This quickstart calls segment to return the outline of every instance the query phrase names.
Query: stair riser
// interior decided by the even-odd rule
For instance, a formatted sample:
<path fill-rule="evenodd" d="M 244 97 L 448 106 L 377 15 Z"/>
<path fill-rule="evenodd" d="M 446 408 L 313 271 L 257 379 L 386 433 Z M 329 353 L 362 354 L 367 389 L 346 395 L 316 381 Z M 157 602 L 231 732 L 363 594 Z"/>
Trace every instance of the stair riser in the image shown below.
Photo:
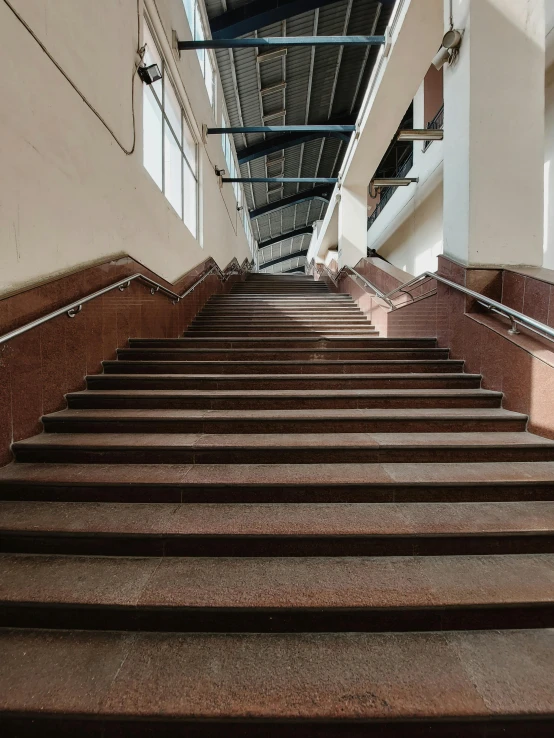
<path fill-rule="evenodd" d="M 14 444 L 12 448 L 17 461 L 43 463 L 162 464 L 296 464 L 349 463 L 462 463 L 481 462 L 554 461 L 554 449 L 535 447 L 516 448 L 508 446 L 465 448 L 461 447 L 423 447 L 381 448 L 377 447 L 361 448 L 340 447 L 336 448 L 307 448 L 297 447 L 281 448 L 221 447 L 213 448 L 191 447 L 181 448 L 172 446 L 164 448 L 145 447 L 99 448 L 52 446 L 45 447 Z"/>
<path fill-rule="evenodd" d="M 423 363 L 397 361 L 393 363 L 375 362 L 370 364 L 359 362 L 343 363 L 339 361 L 313 362 L 286 364 L 268 361 L 263 363 L 232 361 L 226 363 L 214 361 L 204 362 L 165 362 L 161 361 L 123 361 L 103 362 L 104 374 L 175 374 L 179 375 L 208 374 L 235 374 L 239 375 L 262 374 L 328 374 L 425 373 L 445 373 L 450 374 L 463 372 L 463 362 L 453 361 L 431 361 Z"/>
<path fill-rule="evenodd" d="M 339 361 L 370 360 L 399 361 L 448 360 L 448 351 L 440 349 L 385 350 L 381 349 L 375 350 L 317 350 L 313 351 L 299 350 L 295 351 L 289 350 L 271 351 L 260 349 L 240 350 L 241 349 L 203 351 L 199 350 L 177 349 L 120 349 L 117 353 L 119 361 L 246 361 L 256 359 L 266 361 Z"/>
<path fill-rule="evenodd" d="M 230 306 L 214 308 L 215 307 L 204 307 L 197 317 L 202 317 L 218 319 L 243 318 L 248 319 L 265 319 L 280 318 L 284 316 L 296 318 L 313 319 L 329 318 L 333 320 L 337 319 L 366 317 L 356 305 L 341 305 L 337 307 L 322 306 L 318 307 L 295 306 L 264 306 L 250 307 Z"/>
<path fill-rule="evenodd" d="M 38 606 L 31 603 L 11 604 L 1 603 L 0 608 L 0 627 L 130 631 L 187 632 L 392 632 L 466 630 L 521 628 L 554 628 L 554 604 L 479 607 L 363 609 L 308 609 L 304 610 L 282 609 L 226 609 L 194 608 L 88 607 L 42 604 Z"/>
<path fill-rule="evenodd" d="M 315 328 L 308 330 L 301 330 L 289 328 L 288 330 L 275 329 L 259 330 L 239 330 L 207 330 L 193 327 L 187 332 L 187 336 L 193 338 L 206 337 L 210 337 L 226 339 L 239 338 L 258 337 L 262 338 L 275 337 L 291 338 L 296 337 L 309 337 L 321 335 L 341 336 L 343 333 L 343 329 L 323 329 Z M 368 337 L 380 335 L 373 327 L 369 326 L 368 328 L 360 329 L 348 329 L 347 334 L 351 336 Z"/>
<path fill-rule="evenodd" d="M 289 326 L 292 324 L 299 327 L 316 327 L 339 326 L 344 328 L 353 327 L 364 327 L 371 324 L 365 316 L 356 317 L 334 318 L 324 317 L 320 319 L 307 318 L 307 316 L 294 318 L 290 316 L 276 316 L 272 318 L 233 318 L 229 317 L 219 318 L 201 316 L 193 320 L 192 327 L 199 327 L 219 328 L 234 327 L 257 328 Z"/>
<path fill-rule="evenodd" d="M 7 716 L 0 718 L 0 724 L 6 736 L 21 738 L 74 738 L 78 735 L 82 738 L 120 738 L 125 735 L 140 738 L 210 738 L 224 736 L 228 738 L 294 738 L 408 738 L 499 738 L 551 738 L 554 733 L 554 719 L 512 718 L 476 721 L 467 719 L 450 721 L 419 719 L 415 722 L 408 722 L 391 719 L 391 722 L 341 721 L 322 721 L 288 720 L 216 721 L 184 721 L 167 718 L 153 720 L 143 719 L 137 721 L 130 719 L 100 719 L 96 716 L 82 716 L 77 719 L 69 715 L 28 714 L 23 713 L 16 717 Z"/>
<path fill-rule="evenodd" d="M 338 375 L 334 378 L 324 374 L 305 378 L 298 375 L 269 378 L 261 374 L 245 378 L 230 375 L 213 379 L 191 376 L 179 375 L 149 378 L 138 374 L 134 376 L 119 376 L 115 374 L 87 376 L 87 389 L 114 390 L 140 389 L 149 390 L 159 389 L 235 390 L 243 390 L 255 389 L 260 390 L 283 389 L 295 390 L 310 389 L 479 389 L 481 379 L 472 375 L 444 376 L 430 375 L 426 377 L 411 377 L 407 375 L 396 378 L 386 374 L 370 377 L 353 377 L 347 374 Z"/>
<path fill-rule="evenodd" d="M 99 532 L 89 535 L 78 533 L 67 535 L 37 531 L 27 534 L 7 531 L 0 533 L 0 549 L 5 553 L 28 553 L 49 555 L 132 556 L 178 557 L 199 556 L 228 557 L 309 557 L 330 556 L 334 557 L 363 556 L 429 556 L 539 554 L 554 553 L 554 538 L 552 534 L 503 535 L 379 536 L 255 536 L 187 536 L 118 536 Z"/>
<path fill-rule="evenodd" d="M 300 340 L 291 339 L 245 339 L 237 338 L 228 340 L 203 338 L 161 339 L 130 339 L 129 346 L 134 349 L 165 348 L 182 348 L 255 349 L 259 348 L 292 349 L 307 349 L 311 350 L 324 349 L 382 349 L 386 348 L 409 349 L 434 349 L 436 341 L 429 339 L 390 339 L 373 336 L 367 339 L 330 339 L 320 338 Z"/>
<path fill-rule="evenodd" d="M 236 434 L 303 433 L 403 433 L 482 432 L 524 432 L 527 423 L 523 420 L 489 419 L 388 419 L 368 420 L 305 419 L 273 420 L 267 419 L 245 420 L 226 419 L 222 420 L 200 419 L 196 420 L 178 419 L 164 420 L 116 419 L 89 420 L 85 419 L 60 419 L 49 417 L 43 417 L 44 431 L 61 433 L 172 433 Z"/>
<path fill-rule="evenodd" d="M 208 398 L 175 398 L 159 397 L 113 398 L 108 396 L 76 395 L 68 395 L 68 408 L 75 409 L 198 409 L 223 410 L 277 410 L 288 409 L 293 410 L 308 409 L 344 409 L 453 408 L 500 408 L 501 399 L 487 396 L 468 399 L 460 398 L 382 398 L 367 399 L 351 398 L 261 398 L 249 399 L 248 396 L 224 399 Z"/>
<path fill-rule="evenodd" d="M 238 485 L 147 484 L 139 485 L 105 484 L 99 485 L 89 484 L 84 480 L 80 485 L 5 483 L 0 485 L 0 499 L 12 501 L 105 502 L 144 503 L 364 503 L 495 502 L 554 501 L 554 483 L 532 483 L 509 485 L 477 483 L 473 485 L 414 485 L 404 484 L 374 485 L 320 485 L 270 485 L 266 484 Z"/>
<path fill-rule="evenodd" d="M 243 315 L 234 316 L 226 315 L 222 316 L 200 315 L 192 321 L 194 325 L 207 325 L 216 327 L 220 325 L 246 325 L 244 326 L 256 325 L 263 327 L 267 325 L 287 325 L 287 323 L 293 322 L 302 325 L 368 325 L 369 322 L 365 315 L 354 315 L 336 316 L 324 315 L 320 317 L 314 317 L 306 315 L 299 315 L 297 316 L 277 314 L 270 316 L 262 316 L 252 315 L 248 317 Z"/>

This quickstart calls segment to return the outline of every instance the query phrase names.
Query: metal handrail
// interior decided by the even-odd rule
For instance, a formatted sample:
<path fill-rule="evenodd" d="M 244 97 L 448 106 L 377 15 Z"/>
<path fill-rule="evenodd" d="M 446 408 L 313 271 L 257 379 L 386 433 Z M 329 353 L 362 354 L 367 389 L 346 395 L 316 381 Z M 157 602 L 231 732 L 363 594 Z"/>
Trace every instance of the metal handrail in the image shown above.
<path fill-rule="evenodd" d="M 353 277 L 360 280 L 364 286 L 375 292 L 376 295 L 387 303 L 391 309 L 394 308 L 394 303 L 378 288 L 353 268 L 349 266 L 344 266 L 336 273 L 336 277 L 327 267 L 327 266 L 323 264 L 321 265 L 328 276 L 336 286 L 339 282 L 348 272 Z"/>
<path fill-rule="evenodd" d="M 83 305 L 113 290 L 123 291 L 130 286 L 131 282 L 137 280 L 150 286 L 150 291 L 153 295 L 159 292 L 172 299 L 173 304 L 176 304 L 190 293 L 211 274 L 216 273 L 222 281 L 226 281 L 230 276 L 248 271 L 252 266 L 251 262 L 244 262 L 241 267 L 235 259 L 230 269 L 223 271 L 215 264 L 206 272 L 189 288 L 181 295 L 176 293 L 142 274 L 136 273 L 106 287 L 69 304 L 18 328 L 0 337 L 0 345 L 49 321 L 64 314 L 73 319 L 82 309 Z"/>
<path fill-rule="evenodd" d="M 429 272 L 424 272 L 423 274 L 399 286 L 383 297 L 390 300 L 392 295 L 402 292 L 406 292 L 410 294 L 406 288 L 428 279 L 433 279 L 449 287 L 457 290 L 476 300 L 480 305 L 491 311 L 509 319 L 510 323 L 509 333 L 514 334 L 519 334 L 518 325 L 520 325 L 543 337 L 554 340 L 554 329 L 549 326 L 538 321 L 479 293 L 451 281 L 435 273 Z M 394 307 L 403 307 L 399 305 Z"/>

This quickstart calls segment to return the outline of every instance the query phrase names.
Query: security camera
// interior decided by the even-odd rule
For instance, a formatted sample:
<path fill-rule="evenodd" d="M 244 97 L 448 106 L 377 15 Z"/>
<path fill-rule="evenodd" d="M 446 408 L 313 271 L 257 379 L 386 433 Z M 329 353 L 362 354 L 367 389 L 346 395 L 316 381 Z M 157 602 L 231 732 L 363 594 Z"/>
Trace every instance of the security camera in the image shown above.
<path fill-rule="evenodd" d="M 442 68 L 450 59 L 450 53 L 449 49 L 445 48 L 441 46 L 441 47 L 435 56 L 432 61 L 432 65 L 438 70 L 442 69 Z"/>
<path fill-rule="evenodd" d="M 450 63 L 455 57 L 457 53 L 457 50 L 461 43 L 462 35 L 460 31 L 451 28 L 450 30 L 446 32 L 442 40 L 441 47 L 432 61 L 433 66 L 438 70 L 440 70 L 446 62 Z"/>

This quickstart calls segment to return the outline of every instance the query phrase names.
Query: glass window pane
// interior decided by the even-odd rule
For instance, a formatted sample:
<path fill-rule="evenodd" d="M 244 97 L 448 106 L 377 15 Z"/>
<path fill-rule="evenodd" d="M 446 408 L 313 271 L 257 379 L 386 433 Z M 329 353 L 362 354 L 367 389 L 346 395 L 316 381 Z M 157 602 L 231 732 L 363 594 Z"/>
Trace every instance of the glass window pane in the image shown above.
<path fill-rule="evenodd" d="M 183 219 L 185 224 L 196 239 L 197 235 L 197 182 L 185 160 L 183 160 L 184 183 L 183 192 Z"/>
<path fill-rule="evenodd" d="M 186 119 L 183 119 L 183 150 L 188 161 L 193 171 L 196 173 L 196 144 L 193 136 Z"/>
<path fill-rule="evenodd" d="M 144 42 L 146 45 L 146 51 L 143 61 L 146 66 L 157 64 L 160 71 L 163 75 L 163 67 L 161 55 L 159 53 L 153 37 L 147 24 L 143 23 L 144 33 Z M 161 102 L 162 97 L 162 81 L 161 79 L 150 86 L 156 93 L 156 94 Z"/>
<path fill-rule="evenodd" d="M 200 8 L 196 1 L 195 8 L 195 40 L 204 40 L 205 37 Z"/>
<path fill-rule="evenodd" d="M 143 86 L 144 93 L 143 98 L 143 164 L 160 189 L 162 189 L 162 115 L 161 110 L 149 86 Z"/>
<path fill-rule="evenodd" d="M 169 128 L 165 125 L 164 150 L 164 173 L 165 185 L 164 190 L 167 198 L 181 218 L 182 216 L 181 173 L 181 166 L 182 156 L 178 145 Z"/>
<path fill-rule="evenodd" d="M 183 3 L 193 38 L 194 38 L 194 18 L 195 0 L 183 0 Z"/>
<path fill-rule="evenodd" d="M 210 102 L 213 106 L 214 98 L 214 72 L 212 64 L 211 59 L 208 53 L 206 51 L 205 68 L 205 82 Z"/>
<path fill-rule="evenodd" d="M 167 118 L 179 143 L 182 141 L 181 126 L 181 121 L 182 117 L 181 112 L 181 107 L 174 89 L 171 83 L 166 78 L 164 105 L 164 110 Z"/>

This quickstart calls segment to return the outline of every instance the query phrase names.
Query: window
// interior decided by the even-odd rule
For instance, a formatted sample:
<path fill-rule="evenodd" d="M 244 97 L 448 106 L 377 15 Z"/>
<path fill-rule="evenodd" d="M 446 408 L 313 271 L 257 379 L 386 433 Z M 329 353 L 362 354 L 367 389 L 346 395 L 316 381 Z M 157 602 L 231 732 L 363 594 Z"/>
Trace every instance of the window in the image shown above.
<path fill-rule="evenodd" d="M 182 0 L 189 24 L 193 40 L 201 41 L 206 39 L 207 36 L 198 0 Z M 214 104 L 215 76 L 213 61 L 208 50 L 198 48 L 197 53 L 209 98 L 213 107 Z"/>
<path fill-rule="evenodd" d="M 246 198 L 241 183 L 233 183 L 233 188 L 237 205 L 242 208 L 240 211 L 240 219 L 243 225 L 247 238 L 251 253 L 253 253 L 255 243 L 252 233 Z M 241 177 L 240 169 L 236 162 L 234 142 L 231 134 L 222 134 L 222 146 L 228 177 L 233 178 Z M 221 121 L 221 127 L 224 128 L 230 127 L 227 119 L 223 113 Z"/>
<path fill-rule="evenodd" d="M 143 162 L 146 169 L 195 238 L 197 234 L 198 188 L 197 165 L 197 147 L 175 89 L 169 77 L 165 63 L 158 49 L 148 26 L 145 23 L 144 40 L 147 46 L 145 57 L 145 64 L 157 64 L 162 72 L 162 79 L 152 85 L 143 85 Z"/>

